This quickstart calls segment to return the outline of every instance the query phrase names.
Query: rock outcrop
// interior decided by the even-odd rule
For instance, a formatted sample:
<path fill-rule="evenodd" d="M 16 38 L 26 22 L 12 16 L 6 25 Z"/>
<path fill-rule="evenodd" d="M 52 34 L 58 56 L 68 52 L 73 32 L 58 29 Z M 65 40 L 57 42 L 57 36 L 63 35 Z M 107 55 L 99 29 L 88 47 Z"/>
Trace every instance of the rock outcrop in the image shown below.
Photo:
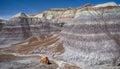
<path fill-rule="evenodd" d="M 49 64 L 50 63 L 48 57 L 44 56 L 41 56 L 41 63 L 44 64 Z"/>

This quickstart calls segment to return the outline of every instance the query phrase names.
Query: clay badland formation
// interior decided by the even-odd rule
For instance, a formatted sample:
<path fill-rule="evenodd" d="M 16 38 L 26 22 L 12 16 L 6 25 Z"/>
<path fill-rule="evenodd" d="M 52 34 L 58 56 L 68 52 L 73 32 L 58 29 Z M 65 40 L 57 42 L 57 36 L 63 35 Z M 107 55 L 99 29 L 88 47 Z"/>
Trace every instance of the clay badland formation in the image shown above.
<path fill-rule="evenodd" d="M 110 3 L 106 3 L 97 5 L 88 4 L 81 7 L 75 8 L 57 8 L 49 9 L 45 11 L 39 13 L 27 15 L 27 14 L 21 12 L 13 16 L 8 20 L 0 20 L 0 68 L 3 69 L 56 69 L 119 69 L 120 61 L 120 10 L 120 6 L 113 2 L 108 2 Z M 50 64 L 45 63 L 49 60 Z M 41 58 L 45 56 L 47 56 L 43 59 Z"/>

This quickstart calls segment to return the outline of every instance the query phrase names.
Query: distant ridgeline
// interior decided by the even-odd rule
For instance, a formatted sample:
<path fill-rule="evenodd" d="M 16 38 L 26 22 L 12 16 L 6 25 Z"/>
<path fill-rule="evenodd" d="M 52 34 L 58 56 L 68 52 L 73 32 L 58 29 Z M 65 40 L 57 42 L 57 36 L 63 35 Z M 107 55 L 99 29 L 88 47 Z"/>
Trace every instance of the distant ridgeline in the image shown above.
<path fill-rule="evenodd" d="M 119 15 L 120 11 L 120 6 L 119 6 L 116 4 L 112 2 L 108 3 L 107 3 L 100 5 L 92 6 L 94 5 L 88 4 L 87 5 L 77 8 L 65 8 L 61 9 L 57 8 L 55 9 L 51 9 L 35 14 L 27 15 L 23 13 L 22 12 L 15 15 L 10 18 L 12 19 L 10 19 L 5 23 L 5 21 L 1 21 L 5 24 L 3 28 L 3 29 L 0 33 L 6 35 L 1 36 L 2 38 L 6 37 L 4 38 L 10 38 L 8 37 L 12 38 L 16 37 L 18 38 L 23 36 L 24 40 L 25 39 L 31 36 L 42 35 L 48 34 L 48 33 L 59 29 L 54 26 L 56 26 L 61 27 L 64 23 L 71 24 L 81 23 L 84 24 L 83 22 L 87 21 L 86 24 L 87 22 L 90 26 L 92 23 L 92 21 L 96 20 L 96 17 L 99 21 L 98 17 L 99 18 L 102 16 L 97 16 L 101 13 L 104 13 L 104 17 L 105 19 L 109 19 L 109 21 L 114 19 L 114 21 L 119 19 L 120 17 Z M 48 32 L 45 32 L 46 31 Z"/>

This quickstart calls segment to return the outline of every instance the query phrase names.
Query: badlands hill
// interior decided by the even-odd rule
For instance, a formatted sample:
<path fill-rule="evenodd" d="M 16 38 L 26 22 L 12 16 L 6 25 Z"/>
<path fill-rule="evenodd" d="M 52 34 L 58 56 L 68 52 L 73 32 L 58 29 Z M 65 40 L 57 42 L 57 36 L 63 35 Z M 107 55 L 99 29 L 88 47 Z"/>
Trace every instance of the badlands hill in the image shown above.
<path fill-rule="evenodd" d="M 36 69 L 84 69 L 119 69 L 120 61 L 120 10 L 120 6 L 113 2 L 109 2 L 107 3 L 96 5 L 88 4 L 81 7 L 75 8 L 56 8 L 47 10 L 36 14 L 32 14 L 28 15 L 22 12 L 15 15 L 11 17 L 11 19 L 7 21 L 2 26 L 0 33 L 0 62 L 0 67 L 3 69 L 8 69 L 10 68 L 15 69 L 19 68 L 23 69 L 27 69 L 31 68 Z M 39 58 L 44 55 L 48 57 L 51 61 L 52 65 L 40 65 L 40 60 Z"/>

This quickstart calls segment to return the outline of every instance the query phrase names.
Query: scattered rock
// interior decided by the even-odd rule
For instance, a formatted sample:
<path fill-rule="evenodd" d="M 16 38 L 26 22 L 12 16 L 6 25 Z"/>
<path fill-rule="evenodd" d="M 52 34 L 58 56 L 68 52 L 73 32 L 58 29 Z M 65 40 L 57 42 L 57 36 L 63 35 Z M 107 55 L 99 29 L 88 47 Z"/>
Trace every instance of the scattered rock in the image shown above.
<path fill-rule="evenodd" d="M 49 60 L 48 57 L 44 56 L 42 56 L 41 59 L 41 63 L 44 64 L 49 64 Z"/>

